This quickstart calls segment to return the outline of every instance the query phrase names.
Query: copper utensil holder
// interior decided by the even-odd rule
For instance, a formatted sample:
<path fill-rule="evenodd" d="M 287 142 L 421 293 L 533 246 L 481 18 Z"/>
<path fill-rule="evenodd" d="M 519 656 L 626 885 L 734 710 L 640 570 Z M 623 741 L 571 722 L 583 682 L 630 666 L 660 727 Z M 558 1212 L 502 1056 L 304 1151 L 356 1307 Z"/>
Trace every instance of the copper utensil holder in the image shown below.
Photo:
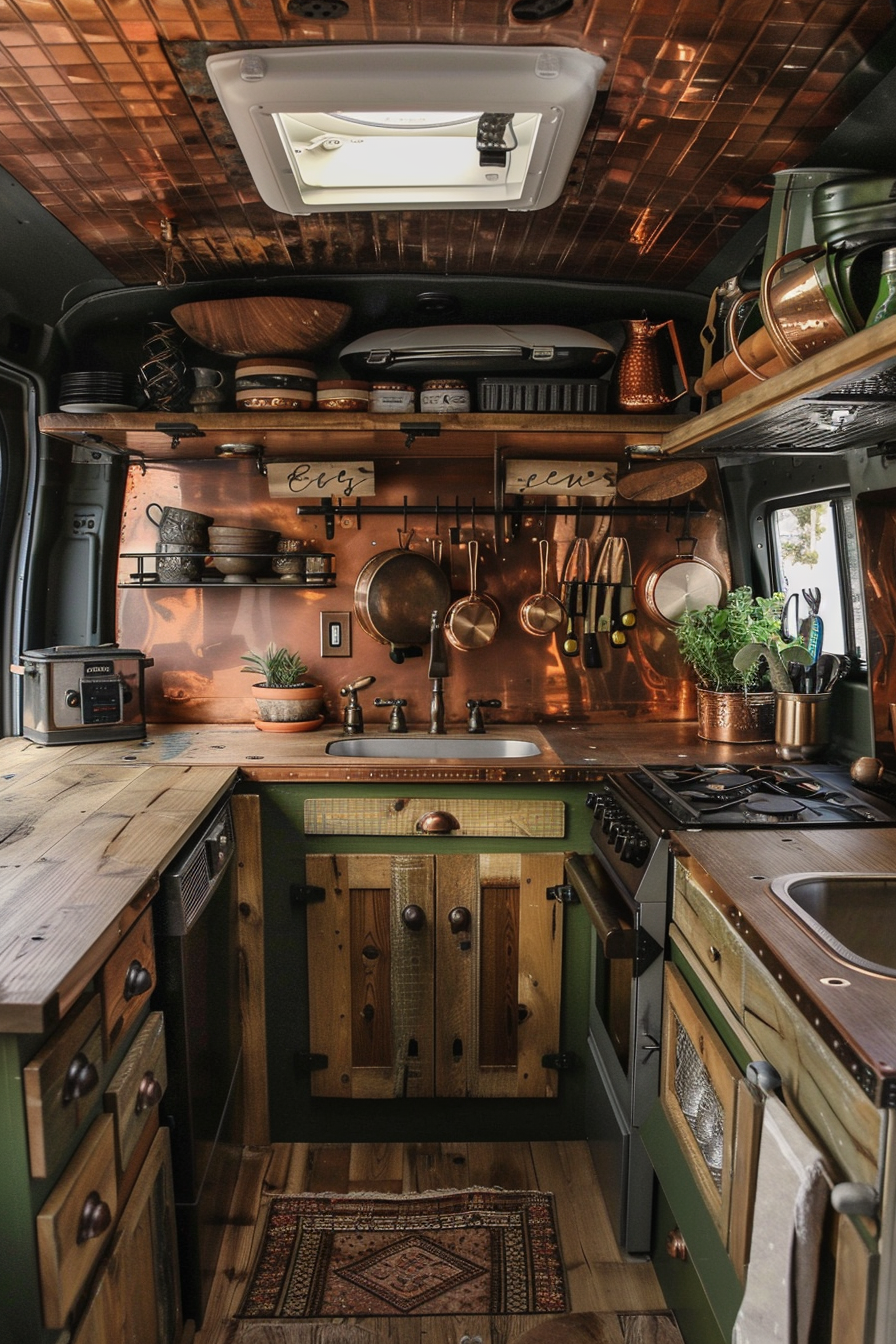
<path fill-rule="evenodd" d="M 830 736 L 830 713 L 831 693 L 799 693 L 779 692 L 776 697 L 775 728 L 776 754 L 784 760 L 814 760 L 823 757 L 827 752 Z"/>

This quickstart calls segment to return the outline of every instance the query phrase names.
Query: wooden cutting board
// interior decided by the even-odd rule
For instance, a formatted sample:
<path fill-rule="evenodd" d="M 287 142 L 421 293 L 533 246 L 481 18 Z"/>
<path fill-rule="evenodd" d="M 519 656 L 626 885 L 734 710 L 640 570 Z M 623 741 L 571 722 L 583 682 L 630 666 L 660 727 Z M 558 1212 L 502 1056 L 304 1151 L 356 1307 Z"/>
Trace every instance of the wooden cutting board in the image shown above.
<path fill-rule="evenodd" d="M 668 500 L 696 490 L 707 479 L 707 470 L 701 462 L 682 461 L 652 465 L 643 469 L 635 468 L 617 479 L 617 493 L 625 500 L 643 502 L 658 502 Z"/>

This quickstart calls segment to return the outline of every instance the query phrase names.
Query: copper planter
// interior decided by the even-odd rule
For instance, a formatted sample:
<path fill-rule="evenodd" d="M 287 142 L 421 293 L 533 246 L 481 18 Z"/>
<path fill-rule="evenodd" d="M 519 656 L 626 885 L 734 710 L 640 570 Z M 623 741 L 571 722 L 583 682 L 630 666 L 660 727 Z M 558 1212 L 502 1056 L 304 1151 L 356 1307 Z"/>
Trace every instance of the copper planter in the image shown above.
<path fill-rule="evenodd" d="M 775 736 L 775 692 L 757 692 L 746 694 L 738 691 L 718 692 L 697 687 L 697 713 L 698 735 L 703 740 L 738 743 L 771 742 Z"/>

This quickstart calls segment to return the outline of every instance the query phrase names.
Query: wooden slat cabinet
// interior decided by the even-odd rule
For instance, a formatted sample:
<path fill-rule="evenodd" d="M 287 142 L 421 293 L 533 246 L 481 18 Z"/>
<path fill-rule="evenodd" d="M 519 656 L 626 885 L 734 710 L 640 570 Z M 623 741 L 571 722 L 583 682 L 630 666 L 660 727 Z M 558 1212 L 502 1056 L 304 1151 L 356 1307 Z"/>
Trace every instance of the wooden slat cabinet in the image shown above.
<path fill-rule="evenodd" d="M 360 1099 L 400 1097 L 551 1097 L 556 1095 L 556 1072 L 541 1061 L 559 1048 L 563 907 L 547 898 L 547 888 L 563 883 L 563 853 L 459 854 L 323 854 L 307 856 L 307 882 L 323 889 L 325 898 L 308 906 L 309 998 L 312 1056 L 319 1057 L 310 1078 L 313 1096 Z"/>

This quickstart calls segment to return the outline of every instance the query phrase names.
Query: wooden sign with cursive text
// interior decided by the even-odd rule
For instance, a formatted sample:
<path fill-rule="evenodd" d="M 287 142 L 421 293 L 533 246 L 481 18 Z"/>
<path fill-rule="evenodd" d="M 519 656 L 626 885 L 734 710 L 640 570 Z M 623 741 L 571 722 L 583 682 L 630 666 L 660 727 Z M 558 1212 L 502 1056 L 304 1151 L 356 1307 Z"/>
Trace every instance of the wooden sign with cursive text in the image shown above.
<path fill-rule="evenodd" d="M 581 496 L 605 496 L 615 493 L 617 464 L 612 462 L 591 462 L 525 459 L 521 460 L 508 459 L 505 464 L 505 492 L 511 494 Z"/>
<path fill-rule="evenodd" d="M 287 463 L 267 461 L 267 479 L 271 497 L 314 498 L 334 496 L 352 498 L 375 495 L 374 462 L 314 462 L 302 461 Z"/>

